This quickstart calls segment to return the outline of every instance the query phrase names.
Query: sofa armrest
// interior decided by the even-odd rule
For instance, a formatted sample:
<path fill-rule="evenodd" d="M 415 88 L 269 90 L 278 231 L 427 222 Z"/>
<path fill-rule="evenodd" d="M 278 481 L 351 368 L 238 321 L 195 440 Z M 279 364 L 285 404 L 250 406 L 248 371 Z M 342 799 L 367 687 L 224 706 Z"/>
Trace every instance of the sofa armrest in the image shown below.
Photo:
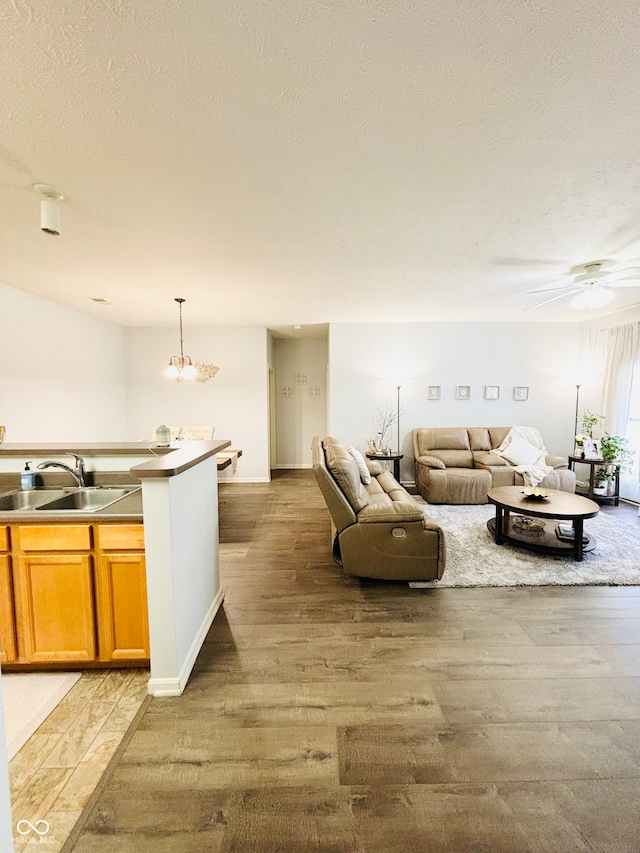
<path fill-rule="evenodd" d="M 424 521 L 424 514 L 418 505 L 413 502 L 395 501 L 391 503 L 377 504 L 373 503 L 366 506 L 357 514 L 358 522 L 365 523 L 392 523 Z"/>
<path fill-rule="evenodd" d="M 425 455 L 417 458 L 417 462 L 431 468 L 438 469 L 445 469 L 446 467 L 445 463 L 437 457 L 429 455 Z"/>
<path fill-rule="evenodd" d="M 568 468 L 568 461 L 567 457 L 552 455 L 546 455 L 546 464 L 554 469 Z"/>

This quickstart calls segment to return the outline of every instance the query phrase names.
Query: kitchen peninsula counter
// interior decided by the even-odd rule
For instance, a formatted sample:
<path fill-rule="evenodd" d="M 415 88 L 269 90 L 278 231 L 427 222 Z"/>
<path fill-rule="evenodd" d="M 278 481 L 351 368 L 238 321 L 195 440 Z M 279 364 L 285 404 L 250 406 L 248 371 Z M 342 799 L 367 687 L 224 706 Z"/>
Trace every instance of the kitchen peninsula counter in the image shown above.
<path fill-rule="evenodd" d="M 1 444 L 0 449 L 0 492 L 19 490 L 24 461 L 32 461 L 40 485 L 74 491 L 68 471 L 37 470 L 37 464 L 48 459 L 70 464 L 66 453 L 76 453 L 85 459 L 88 486 L 140 485 L 140 489 L 99 510 L 15 510 L 0 512 L 0 564 L 9 601 L 16 580 L 16 623 L 5 632 L 14 639 L 14 663 L 62 665 L 67 661 L 112 665 L 151 659 L 150 694 L 180 696 L 207 632 L 224 598 L 219 579 L 217 477 L 216 454 L 230 446 L 230 440 L 173 442 L 167 447 L 159 447 L 150 442 Z M 39 647 L 42 636 L 47 642 L 58 630 L 60 622 L 51 618 L 51 599 L 60 613 L 68 609 L 72 595 L 79 601 L 69 632 L 76 641 L 76 625 L 86 623 L 82 638 L 71 651 Z M 135 617 L 125 612 L 118 629 L 114 610 L 109 606 L 134 600 L 142 606 Z M 148 614 L 149 639 L 117 644 L 121 636 L 128 640 L 131 626 L 145 628 Z M 37 612 L 39 623 L 29 622 L 34 602 L 50 602 Z M 37 630 L 46 623 L 49 635 Z M 44 584 L 42 591 L 33 584 Z"/>

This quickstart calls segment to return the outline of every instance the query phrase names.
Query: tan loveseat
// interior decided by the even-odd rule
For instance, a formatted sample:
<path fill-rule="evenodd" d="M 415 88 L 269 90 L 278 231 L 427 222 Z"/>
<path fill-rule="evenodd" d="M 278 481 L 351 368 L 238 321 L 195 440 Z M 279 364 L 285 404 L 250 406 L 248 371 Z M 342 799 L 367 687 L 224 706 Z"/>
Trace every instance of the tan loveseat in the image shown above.
<path fill-rule="evenodd" d="M 430 504 L 481 504 L 487 502 L 487 491 L 496 486 L 524 485 L 523 477 L 504 459 L 490 452 L 499 447 L 509 432 L 510 427 L 472 428 L 420 428 L 411 430 L 415 465 L 415 479 L 418 492 Z M 546 464 L 554 469 L 541 482 L 539 486 L 571 492 L 575 492 L 575 473 L 568 470 L 568 461 L 566 457 L 546 455 Z"/>
<path fill-rule="evenodd" d="M 425 513 L 423 509 L 380 463 L 361 460 L 362 472 L 353 456 L 337 439 L 327 437 L 322 442 L 315 436 L 312 445 L 313 470 L 332 518 L 334 528 L 333 557 L 346 573 L 363 577 L 406 581 L 440 579 L 445 568 L 445 545 L 443 531 Z M 367 479 L 367 471 L 372 481 L 367 485 L 363 484 L 362 478 Z"/>

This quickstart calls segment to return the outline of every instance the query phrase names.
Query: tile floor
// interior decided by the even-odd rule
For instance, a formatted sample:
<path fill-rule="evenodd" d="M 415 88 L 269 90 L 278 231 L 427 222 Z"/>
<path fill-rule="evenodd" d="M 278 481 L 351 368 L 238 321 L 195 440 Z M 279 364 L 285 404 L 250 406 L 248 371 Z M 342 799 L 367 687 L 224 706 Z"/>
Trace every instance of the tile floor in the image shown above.
<path fill-rule="evenodd" d="M 59 852 L 147 695 L 148 670 L 140 669 L 86 671 L 52 713 L 10 762 L 9 770 L 12 799 L 14 849 L 24 851 L 24 837 L 15 830 L 19 821 L 28 820 L 33 824 L 45 820 L 49 825 L 49 833 L 45 836 L 49 853 Z"/>

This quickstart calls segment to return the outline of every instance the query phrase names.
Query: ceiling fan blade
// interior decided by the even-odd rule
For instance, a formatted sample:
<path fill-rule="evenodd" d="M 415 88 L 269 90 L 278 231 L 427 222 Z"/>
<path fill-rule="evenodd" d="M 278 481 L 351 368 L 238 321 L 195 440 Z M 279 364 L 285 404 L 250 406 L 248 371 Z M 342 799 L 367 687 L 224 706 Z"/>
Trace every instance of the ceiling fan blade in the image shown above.
<path fill-rule="evenodd" d="M 640 287 L 640 275 L 636 276 L 631 276 L 616 280 L 611 282 L 610 285 L 607 281 L 607 286 L 612 288 L 633 287 Z"/>
<path fill-rule="evenodd" d="M 501 257 L 499 258 L 494 258 L 494 263 L 503 266 L 524 266 L 528 267 L 541 265 L 544 266 L 549 266 L 564 267 L 570 262 L 566 260 L 553 260 L 511 257 Z"/>
<path fill-rule="evenodd" d="M 532 290 L 527 292 L 528 294 L 537 293 L 548 293 L 562 289 L 567 290 L 574 288 L 572 284 L 563 284 L 565 285 L 560 285 L 556 287 Z"/>
<path fill-rule="evenodd" d="M 640 278 L 640 267 L 626 267 L 626 268 L 611 272 L 603 279 L 606 283 L 623 280 L 636 279 Z"/>
<path fill-rule="evenodd" d="M 557 300 L 574 293 L 580 292 L 583 288 L 572 288 L 565 292 L 551 298 L 528 307 L 524 309 L 525 311 L 534 309 L 540 307 L 549 303 Z"/>

